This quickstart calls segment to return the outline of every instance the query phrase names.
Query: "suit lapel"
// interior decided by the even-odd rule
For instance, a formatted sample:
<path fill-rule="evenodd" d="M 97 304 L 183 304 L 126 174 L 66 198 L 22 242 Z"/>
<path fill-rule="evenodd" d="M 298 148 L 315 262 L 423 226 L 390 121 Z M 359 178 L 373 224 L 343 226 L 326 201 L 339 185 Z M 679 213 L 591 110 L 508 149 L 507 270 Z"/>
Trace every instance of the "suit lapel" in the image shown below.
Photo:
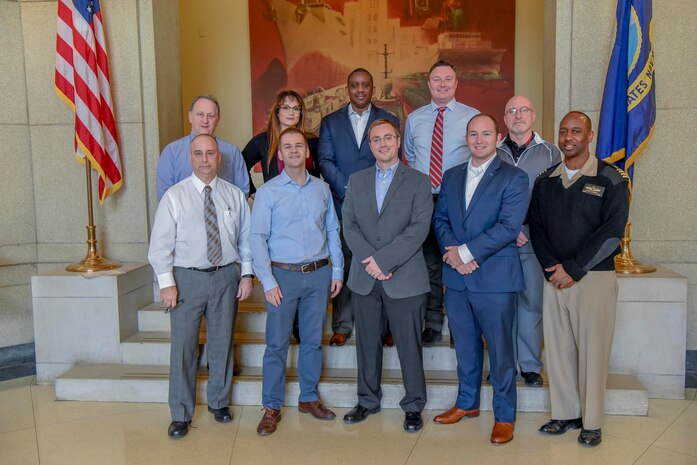
<path fill-rule="evenodd" d="M 494 177 L 499 167 L 500 167 L 501 161 L 495 154 L 494 159 L 486 171 L 482 176 L 482 178 L 477 186 L 467 209 L 465 213 L 465 219 L 472 210 L 476 203 L 482 195 L 488 185 Z M 467 177 L 466 172 L 465 174 L 465 180 Z"/>
<path fill-rule="evenodd" d="M 352 124 L 349 115 L 349 109 L 350 103 L 339 110 L 340 114 L 339 115 L 344 127 L 348 134 L 349 138 L 356 147 L 359 148 L 356 142 L 356 139 Z"/>
<path fill-rule="evenodd" d="M 378 215 L 378 217 L 384 212 L 386 207 L 404 180 L 406 176 L 406 170 L 400 161 L 396 168 L 395 174 L 390 185 L 383 201 L 382 207 Z M 373 178 L 373 188 L 375 185 L 375 175 Z M 377 210 L 377 201 L 375 201 L 375 207 Z M 377 164 L 375 168 L 377 171 Z"/>
<path fill-rule="evenodd" d="M 365 188 L 368 193 L 369 201 L 368 200 L 369 209 L 373 218 L 377 218 L 379 216 L 377 210 L 377 201 L 375 193 L 376 191 L 376 169 L 375 165 L 374 167 L 366 172 Z M 383 209 L 384 207 L 384 201 L 383 203 Z"/>
<path fill-rule="evenodd" d="M 367 142 L 368 130 L 370 126 L 378 117 L 378 113 L 379 109 L 371 103 L 369 118 L 362 136 L 360 147 L 363 147 L 363 144 Z"/>

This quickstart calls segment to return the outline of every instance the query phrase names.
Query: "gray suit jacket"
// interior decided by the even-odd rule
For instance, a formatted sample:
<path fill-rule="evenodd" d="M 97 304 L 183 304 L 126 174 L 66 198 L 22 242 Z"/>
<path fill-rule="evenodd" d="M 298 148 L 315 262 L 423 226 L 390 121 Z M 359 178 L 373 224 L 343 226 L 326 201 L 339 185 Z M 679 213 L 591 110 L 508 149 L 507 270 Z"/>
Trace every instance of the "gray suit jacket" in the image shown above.
<path fill-rule="evenodd" d="M 401 163 L 400 163 L 385 197 L 381 211 L 377 211 L 375 188 L 376 166 L 368 168 L 350 175 L 343 207 L 343 217 L 344 237 L 353 255 L 348 281 L 349 289 L 361 295 L 369 295 L 376 281 L 365 270 L 365 265 L 360 262 L 371 255 L 384 273 L 393 273 L 392 278 L 383 282 L 385 292 L 392 298 L 405 298 L 427 293 L 430 289 L 428 273 L 421 246 L 429 233 L 433 208 L 429 177 Z"/>

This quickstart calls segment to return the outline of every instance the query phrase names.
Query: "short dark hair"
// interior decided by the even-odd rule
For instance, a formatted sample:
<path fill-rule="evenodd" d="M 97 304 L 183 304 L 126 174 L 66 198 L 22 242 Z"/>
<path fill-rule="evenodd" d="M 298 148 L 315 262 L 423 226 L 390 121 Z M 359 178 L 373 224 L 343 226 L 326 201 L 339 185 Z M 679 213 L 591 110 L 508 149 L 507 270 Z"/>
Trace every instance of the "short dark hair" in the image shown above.
<path fill-rule="evenodd" d="M 431 72 L 436 68 L 445 66 L 450 67 L 455 73 L 455 69 L 454 66 L 451 62 L 444 60 L 440 60 L 433 64 L 429 70 L 428 75 L 430 76 Z"/>
<path fill-rule="evenodd" d="M 490 119 L 494 124 L 495 129 L 497 134 L 500 134 L 500 128 L 498 122 L 495 117 L 490 114 L 486 113 L 479 113 L 471 118 L 467 124 L 466 128 L 466 132 L 468 133 L 471 122 L 480 117 L 486 117 Z"/>
<path fill-rule="evenodd" d="M 587 122 L 587 127 L 588 131 L 592 131 L 592 122 L 590 117 L 586 114 L 580 111 L 574 110 L 569 112 L 564 116 L 564 118 L 572 114 L 576 114 L 577 115 L 585 118 Z"/>
<path fill-rule="evenodd" d="M 395 122 L 389 119 L 385 118 L 381 118 L 376 120 L 369 126 L 367 134 L 368 134 L 368 138 L 370 138 L 371 131 L 376 127 L 380 125 L 387 124 L 391 126 L 395 131 L 397 138 L 398 136 L 399 139 L 400 135 L 399 129 Z"/>
<path fill-rule="evenodd" d="M 367 70 L 359 67 L 350 72 L 347 78 L 347 84 L 351 77 L 351 76 L 355 74 L 360 72 L 368 74 L 370 77 L 371 82 L 375 82 L 374 81 L 372 74 Z"/>
<path fill-rule="evenodd" d="M 220 107 L 219 103 L 217 99 L 214 95 L 210 94 L 206 94 L 208 95 L 199 95 L 195 97 L 194 98 L 191 103 L 189 110 L 189 112 L 192 112 L 197 101 L 203 99 L 208 100 L 214 103 L 215 104 L 218 117 L 220 117 Z"/>

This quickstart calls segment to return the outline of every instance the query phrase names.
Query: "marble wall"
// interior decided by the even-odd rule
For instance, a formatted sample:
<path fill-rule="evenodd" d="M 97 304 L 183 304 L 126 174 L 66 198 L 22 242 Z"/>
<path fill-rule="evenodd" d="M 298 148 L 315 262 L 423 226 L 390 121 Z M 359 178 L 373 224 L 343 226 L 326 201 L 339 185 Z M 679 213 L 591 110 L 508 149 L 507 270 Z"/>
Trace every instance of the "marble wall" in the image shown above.
<path fill-rule="evenodd" d="M 0 210 L 4 213 L 0 226 L 0 348 L 33 341 L 30 276 L 38 270 L 80 260 L 86 253 L 86 203 L 84 166 L 75 161 L 73 150 L 73 114 L 55 94 L 53 82 L 57 1 L 0 1 L 0 157 L 4 166 L 0 173 Z M 120 139 L 124 187 L 101 206 L 95 202 L 94 214 L 100 251 L 110 258 L 123 261 L 144 261 L 154 200 L 154 165 L 159 155 L 161 138 L 168 140 L 181 133 L 178 16 L 178 3 L 164 0 L 120 0 L 102 3 L 110 62 L 112 89 Z"/>

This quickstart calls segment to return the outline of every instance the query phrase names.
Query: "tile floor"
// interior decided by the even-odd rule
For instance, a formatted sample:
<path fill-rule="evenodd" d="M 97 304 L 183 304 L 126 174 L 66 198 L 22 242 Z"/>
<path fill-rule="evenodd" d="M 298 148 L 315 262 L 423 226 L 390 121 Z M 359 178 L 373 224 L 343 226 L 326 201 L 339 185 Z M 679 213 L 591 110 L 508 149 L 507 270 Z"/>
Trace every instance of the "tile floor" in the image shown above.
<path fill-rule="evenodd" d="M 491 413 L 450 426 L 435 425 L 430 419 L 436 413 L 424 411 L 425 426 L 421 432 L 409 435 L 402 430 L 403 413 L 399 410 L 386 410 L 357 425 L 346 425 L 339 420 L 323 422 L 298 413 L 293 407 L 285 409 L 278 431 L 268 438 L 256 435 L 256 426 L 261 414 L 259 407 L 233 407 L 235 421 L 224 425 L 216 423 L 202 405 L 198 409 L 189 436 L 177 441 L 167 438 L 166 429 L 170 420 L 167 406 L 163 404 L 109 403 L 55 401 L 53 387 L 33 385 L 33 376 L 0 383 L 0 465 L 73 465 L 246 464 L 320 465 L 329 464 L 471 464 L 504 465 L 582 464 L 697 465 L 697 406 L 694 389 L 686 391 L 687 400 L 650 400 L 649 417 L 607 416 L 603 442 L 598 448 L 584 448 L 577 444 L 575 431 L 555 438 L 537 433 L 538 426 L 547 420 L 547 414 L 519 414 L 514 441 L 504 446 L 493 446 L 488 442 L 493 420 Z M 348 409 L 335 409 L 340 417 Z"/>

